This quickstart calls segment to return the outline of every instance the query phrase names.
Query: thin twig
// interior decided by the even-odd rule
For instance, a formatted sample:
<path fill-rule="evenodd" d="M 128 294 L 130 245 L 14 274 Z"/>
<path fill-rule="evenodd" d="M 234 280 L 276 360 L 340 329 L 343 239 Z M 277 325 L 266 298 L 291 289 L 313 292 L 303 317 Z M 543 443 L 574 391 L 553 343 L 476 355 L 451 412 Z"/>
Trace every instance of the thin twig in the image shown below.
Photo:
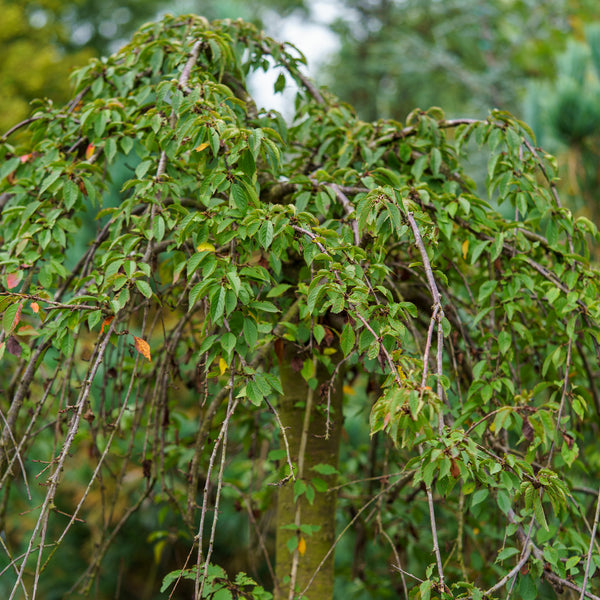
<path fill-rule="evenodd" d="M 589 576 L 589 572 L 591 564 L 593 547 L 597 529 L 600 518 L 600 489 L 599 489 L 593 526 L 590 539 L 590 542 L 586 558 L 584 577 L 582 584 L 581 591 L 580 600 L 583 600 L 585 593 Z"/>
<path fill-rule="evenodd" d="M 532 550 L 532 545 L 533 544 L 529 543 L 526 548 L 520 559 L 513 569 L 507 573 L 504 577 L 493 586 L 484 592 L 484 596 L 488 596 L 497 590 L 503 587 L 512 577 L 516 576 L 528 560 Z"/>

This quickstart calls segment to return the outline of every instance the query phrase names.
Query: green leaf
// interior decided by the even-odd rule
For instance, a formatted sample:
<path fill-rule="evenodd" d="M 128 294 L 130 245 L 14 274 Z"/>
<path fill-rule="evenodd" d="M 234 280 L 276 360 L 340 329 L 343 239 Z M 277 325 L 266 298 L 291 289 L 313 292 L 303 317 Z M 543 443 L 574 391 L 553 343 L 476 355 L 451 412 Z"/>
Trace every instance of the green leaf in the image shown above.
<path fill-rule="evenodd" d="M 520 553 L 520 549 L 513 547 L 508 547 L 503 549 L 499 552 L 497 557 L 496 560 L 497 563 L 502 561 L 515 555 Z"/>
<path fill-rule="evenodd" d="M 245 317 L 243 325 L 243 335 L 247 345 L 250 350 L 254 349 L 256 345 L 258 337 L 258 331 L 257 327 L 255 323 L 250 317 Z"/>
<path fill-rule="evenodd" d="M 498 335 L 498 340 L 499 350 L 501 354 L 505 354 L 511 346 L 512 340 L 510 333 L 506 331 L 501 331 Z"/>
<path fill-rule="evenodd" d="M 268 249 L 271 244 L 273 240 L 274 230 L 272 221 L 266 221 L 262 223 L 262 224 L 258 232 L 258 239 L 261 246 L 266 250 Z"/>
<path fill-rule="evenodd" d="M 323 282 L 319 280 L 314 280 L 310 285 L 308 294 L 307 299 L 307 306 L 308 310 L 312 315 L 315 311 L 315 307 L 326 290 L 326 288 Z"/>
<path fill-rule="evenodd" d="M 483 488 L 478 490 L 473 493 L 471 503 L 471 507 L 473 507 L 482 502 L 487 498 L 489 494 L 489 490 L 487 488 Z"/>
<path fill-rule="evenodd" d="M 17 324 L 17 314 L 21 312 L 22 302 L 16 302 L 4 310 L 2 322 L 4 331 L 9 334 L 13 331 Z"/>
<path fill-rule="evenodd" d="M 150 298 L 152 295 L 152 290 L 150 286 L 146 281 L 139 279 L 135 281 L 135 284 L 137 288 L 146 298 Z"/>
<path fill-rule="evenodd" d="M 533 508 L 535 517 L 539 524 L 547 531 L 549 531 L 548 523 L 547 523 L 541 500 L 537 491 L 536 492 L 533 497 Z"/>
<path fill-rule="evenodd" d="M 271 298 L 280 296 L 288 290 L 291 286 L 290 284 L 279 284 L 274 287 L 267 292 L 267 297 Z"/>
<path fill-rule="evenodd" d="M 355 336 L 354 329 L 349 322 L 344 327 L 344 328 L 340 337 L 340 346 L 345 357 L 353 350 L 355 343 Z"/>
<path fill-rule="evenodd" d="M 11 173 L 18 167 L 20 163 L 20 159 L 16 156 L 5 161 L 1 161 L 0 168 L 0 181 L 2 181 L 5 177 Z"/>
<path fill-rule="evenodd" d="M 336 468 L 329 464 L 319 463 L 310 469 L 322 475 L 332 475 L 340 473 Z"/>
<path fill-rule="evenodd" d="M 225 288 L 221 287 L 216 294 L 211 295 L 210 312 L 210 317 L 213 323 L 217 323 L 221 319 L 224 314 L 225 306 L 225 302 L 226 292 Z"/>
<path fill-rule="evenodd" d="M 293 499 L 294 503 L 297 502 L 298 498 L 307 491 L 307 486 L 304 481 L 300 479 L 296 479 L 294 483 L 293 490 L 294 497 Z"/>
<path fill-rule="evenodd" d="M 72 181 L 69 178 L 65 183 L 63 187 L 63 199 L 66 210 L 71 210 L 76 203 L 80 195 L 80 191 L 77 185 Z"/>

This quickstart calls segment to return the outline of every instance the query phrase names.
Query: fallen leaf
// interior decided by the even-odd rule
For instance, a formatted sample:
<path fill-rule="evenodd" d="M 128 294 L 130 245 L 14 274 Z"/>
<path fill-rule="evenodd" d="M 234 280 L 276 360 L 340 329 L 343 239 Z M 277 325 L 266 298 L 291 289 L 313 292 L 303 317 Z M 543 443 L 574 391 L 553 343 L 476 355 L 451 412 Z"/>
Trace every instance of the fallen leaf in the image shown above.
<path fill-rule="evenodd" d="M 134 336 L 135 347 L 137 351 L 141 354 L 150 362 L 151 362 L 150 346 L 144 339 Z"/>

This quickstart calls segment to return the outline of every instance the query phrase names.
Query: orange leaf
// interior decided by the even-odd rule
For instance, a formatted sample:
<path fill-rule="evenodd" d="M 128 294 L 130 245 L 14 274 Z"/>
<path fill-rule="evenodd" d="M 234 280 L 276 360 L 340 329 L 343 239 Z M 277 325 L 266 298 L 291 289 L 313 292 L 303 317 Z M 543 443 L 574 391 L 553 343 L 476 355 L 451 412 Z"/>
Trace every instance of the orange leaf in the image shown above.
<path fill-rule="evenodd" d="M 105 326 L 108 327 L 114 318 L 114 316 L 110 316 L 106 318 L 105 318 L 103 322 L 102 323 L 100 334 L 102 334 L 104 330 Z"/>
<path fill-rule="evenodd" d="M 30 306 L 34 314 L 36 314 L 38 313 L 40 308 L 38 303 L 36 302 L 32 302 Z"/>
<path fill-rule="evenodd" d="M 209 142 L 205 142 L 194 148 L 194 151 L 199 152 L 200 152 L 209 146 Z"/>
<path fill-rule="evenodd" d="M 9 331 L 13 331 L 16 327 L 19 322 L 22 310 L 23 303 L 21 302 L 18 307 L 12 324 Z"/>
<path fill-rule="evenodd" d="M 86 160 L 89 160 L 93 155 L 95 151 L 95 145 L 93 144 L 89 144 L 87 147 L 85 152 L 85 156 Z"/>
<path fill-rule="evenodd" d="M 24 163 L 29 161 L 33 156 L 32 152 L 28 154 L 22 155 L 19 158 L 21 163 Z"/>
<path fill-rule="evenodd" d="M 22 272 L 16 272 L 18 273 L 13 273 L 7 274 L 6 278 L 7 284 L 8 289 L 11 289 L 17 286 L 20 281 L 21 281 L 22 277 Z"/>
<path fill-rule="evenodd" d="M 300 537 L 298 544 L 297 549 L 301 557 L 305 554 L 306 550 L 306 543 L 303 537 Z"/>
<path fill-rule="evenodd" d="M 150 363 L 151 361 L 150 346 L 144 339 L 134 336 L 136 350 L 146 358 Z"/>

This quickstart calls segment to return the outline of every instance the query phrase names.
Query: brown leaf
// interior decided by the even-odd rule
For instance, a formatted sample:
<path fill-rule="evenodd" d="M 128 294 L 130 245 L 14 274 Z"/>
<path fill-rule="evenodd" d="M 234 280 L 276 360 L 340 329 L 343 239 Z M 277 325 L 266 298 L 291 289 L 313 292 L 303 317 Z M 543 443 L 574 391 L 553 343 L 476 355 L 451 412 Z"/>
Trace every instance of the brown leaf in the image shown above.
<path fill-rule="evenodd" d="M 14 336 L 10 336 L 7 340 L 6 349 L 7 347 L 8 352 L 20 358 L 22 351 L 21 346 L 17 340 Z"/>
<path fill-rule="evenodd" d="M 335 337 L 331 329 L 327 327 L 324 327 L 325 333 L 323 340 L 323 341 L 326 345 L 326 346 L 330 347 L 335 340 Z"/>
<path fill-rule="evenodd" d="M 573 446 L 574 442 L 574 438 L 570 435 L 566 433 L 562 432 L 561 433 L 563 439 L 567 445 L 568 449 L 571 450 Z"/>
<path fill-rule="evenodd" d="M 84 414 L 83 417 L 84 421 L 85 420 L 91 425 L 92 423 L 95 418 L 95 416 L 93 412 L 89 407 Z"/>
<path fill-rule="evenodd" d="M 303 366 L 303 361 L 301 357 L 297 355 L 291 360 L 291 365 L 292 369 L 296 372 L 300 372 L 302 370 Z"/>
<path fill-rule="evenodd" d="M 137 351 L 141 354 L 150 362 L 151 362 L 150 346 L 144 339 L 134 336 L 135 347 Z"/>
<path fill-rule="evenodd" d="M 453 477 L 457 479 L 460 477 L 460 470 L 459 466 L 457 462 L 453 457 L 451 460 L 451 465 L 450 472 L 452 476 Z"/>
<path fill-rule="evenodd" d="M 284 357 L 284 340 L 281 338 L 277 338 L 274 343 L 274 349 L 279 362 L 282 362 Z"/>
<path fill-rule="evenodd" d="M 143 474 L 146 479 L 150 479 L 151 475 L 151 473 L 152 461 L 148 459 L 145 459 L 142 463 Z"/>
<path fill-rule="evenodd" d="M 533 441 L 534 435 L 534 431 L 532 426 L 527 416 L 523 420 L 522 433 L 526 440 L 531 443 Z"/>

